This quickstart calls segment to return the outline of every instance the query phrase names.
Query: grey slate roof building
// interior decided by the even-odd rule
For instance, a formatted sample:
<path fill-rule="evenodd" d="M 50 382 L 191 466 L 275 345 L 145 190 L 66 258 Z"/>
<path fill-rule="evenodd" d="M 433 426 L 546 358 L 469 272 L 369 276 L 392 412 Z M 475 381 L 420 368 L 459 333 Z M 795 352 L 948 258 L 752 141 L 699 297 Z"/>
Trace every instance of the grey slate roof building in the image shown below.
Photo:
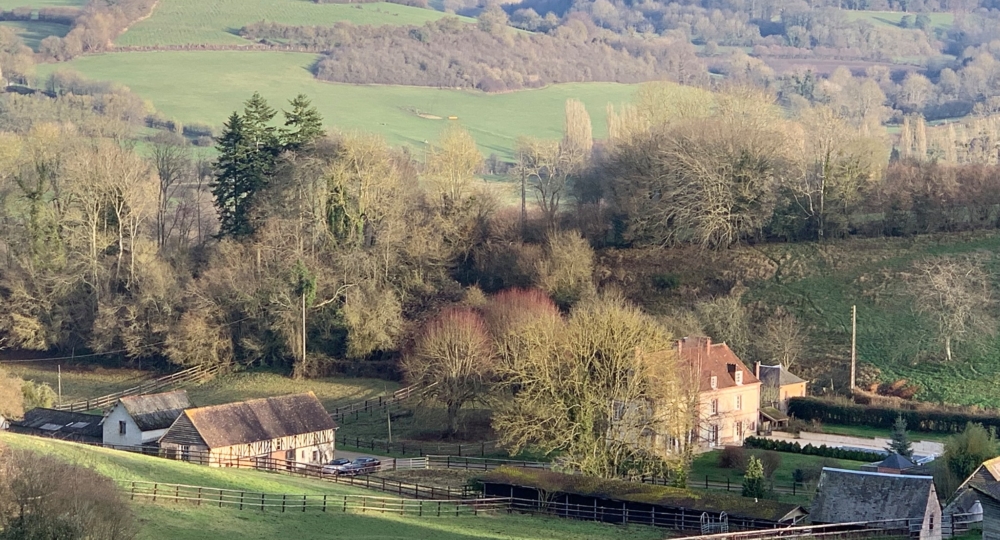
<path fill-rule="evenodd" d="M 781 365 L 769 366 L 763 364 L 759 366 L 759 379 L 763 385 L 778 387 L 805 382 L 804 380 L 784 369 Z"/>
<path fill-rule="evenodd" d="M 25 412 L 23 420 L 10 422 L 10 431 L 22 433 L 83 442 L 100 443 L 102 438 L 101 416 L 97 415 L 43 408 L 36 408 Z"/>
<path fill-rule="evenodd" d="M 177 390 L 169 392 L 122 397 L 110 410 L 103 420 L 103 442 L 108 445 L 123 446 L 138 446 L 156 442 L 180 415 L 184 410 L 191 407 L 186 390 Z"/>
<path fill-rule="evenodd" d="M 909 520 L 911 533 L 919 532 L 920 540 L 939 540 L 941 536 L 941 509 L 934 486 L 932 477 L 857 471 L 829 468 L 824 467 L 810 511 L 811 521 L 816 524 L 867 522 L 880 522 L 890 520 Z"/>

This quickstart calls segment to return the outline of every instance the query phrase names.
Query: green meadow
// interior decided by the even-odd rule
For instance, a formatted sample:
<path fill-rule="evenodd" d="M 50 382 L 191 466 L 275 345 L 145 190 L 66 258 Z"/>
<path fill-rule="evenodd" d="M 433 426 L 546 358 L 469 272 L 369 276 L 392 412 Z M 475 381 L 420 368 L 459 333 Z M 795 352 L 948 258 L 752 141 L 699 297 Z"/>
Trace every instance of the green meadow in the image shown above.
<path fill-rule="evenodd" d="M 665 531 L 649 527 L 621 526 L 555 518 L 505 514 L 456 517 L 414 517 L 372 513 L 304 512 L 287 512 L 196 506 L 187 502 L 130 502 L 139 520 L 139 539 L 206 540 L 233 538 L 248 540 L 283 538 L 309 540 L 330 538 L 432 540 L 470 540 L 480 538 L 502 540 L 640 540 L 665 538 Z M 91 447 L 66 442 L 0 432 L 0 444 L 51 455 L 95 470 L 118 481 L 149 481 L 293 495 L 357 495 L 386 496 L 381 493 L 320 481 L 254 471 L 214 468 L 124 452 Z"/>
<path fill-rule="evenodd" d="M 190 44 L 244 44 L 248 42 L 238 36 L 239 29 L 248 24 L 265 21 L 296 25 L 331 25 L 337 22 L 345 21 L 361 25 L 419 25 L 446 16 L 441 12 L 389 3 L 339 4 L 328 3 L 324 4 L 306 0 L 161 0 L 149 18 L 136 23 L 116 41 L 121 46 L 183 45 Z"/>
<path fill-rule="evenodd" d="M 611 83 L 575 83 L 501 94 L 488 94 L 477 91 L 397 86 L 370 86 L 327 83 L 316 80 L 309 69 L 318 56 L 304 53 L 225 51 L 172 51 L 115 53 L 81 57 L 67 63 L 39 66 L 40 77 L 58 69 L 73 69 L 92 79 L 118 81 L 151 102 L 159 112 L 185 123 L 206 123 L 217 127 L 254 92 L 258 91 L 279 109 L 298 93 L 309 95 L 324 117 L 328 127 L 347 131 L 358 130 L 382 133 L 392 145 L 406 145 L 421 153 L 427 141 L 436 139 L 449 121 L 457 121 L 473 134 L 485 154 L 495 153 L 509 158 L 517 137 L 523 135 L 552 138 L 561 137 L 564 119 L 564 104 L 569 97 L 584 101 L 592 117 L 595 139 L 606 137 L 605 109 L 608 103 L 622 103 L 631 99 L 636 86 Z"/>
<path fill-rule="evenodd" d="M 954 13 L 908 13 L 889 11 L 864 11 L 844 10 L 843 12 L 850 20 L 865 20 L 876 25 L 882 25 L 898 27 L 903 16 L 909 15 L 914 18 L 919 15 L 925 15 L 930 19 L 932 27 L 940 29 L 945 29 L 951 26 L 954 21 Z"/>
<path fill-rule="evenodd" d="M 69 31 L 70 27 L 67 25 L 56 23 L 33 20 L 31 21 L 0 21 L 0 25 L 13 28 L 17 34 L 23 40 L 25 44 L 38 52 L 39 43 L 47 37 L 51 36 L 64 37 Z"/>
<path fill-rule="evenodd" d="M 19 7 L 30 7 L 34 8 L 55 7 L 83 7 L 87 2 L 87 0 L 0 0 L 0 9 L 9 10 Z"/>

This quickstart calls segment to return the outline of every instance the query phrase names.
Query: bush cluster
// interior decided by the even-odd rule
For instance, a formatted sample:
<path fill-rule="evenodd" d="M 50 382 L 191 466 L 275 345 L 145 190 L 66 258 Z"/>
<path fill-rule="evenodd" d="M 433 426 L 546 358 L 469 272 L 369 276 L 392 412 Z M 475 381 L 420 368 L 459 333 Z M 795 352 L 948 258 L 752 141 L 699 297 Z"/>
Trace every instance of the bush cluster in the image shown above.
<path fill-rule="evenodd" d="M 866 462 L 880 461 L 883 457 L 881 453 L 858 450 L 851 450 L 825 446 L 827 445 L 814 446 L 810 443 L 803 446 L 796 442 L 781 441 L 757 437 L 748 437 L 744 442 L 745 448 L 750 448 L 825 457 Z"/>

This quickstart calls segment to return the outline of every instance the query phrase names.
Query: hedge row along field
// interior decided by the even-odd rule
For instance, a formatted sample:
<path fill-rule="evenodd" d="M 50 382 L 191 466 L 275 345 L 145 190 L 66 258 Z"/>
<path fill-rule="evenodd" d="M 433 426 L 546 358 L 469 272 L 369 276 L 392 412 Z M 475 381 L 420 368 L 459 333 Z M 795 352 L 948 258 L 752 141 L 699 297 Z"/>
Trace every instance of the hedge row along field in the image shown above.
<path fill-rule="evenodd" d="M 891 429 L 898 416 L 902 416 L 906 421 L 908 429 L 915 431 L 945 433 L 960 433 L 969 422 L 978 423 L 989 429 L 1000 429 L 1000 416 L 986 412 L 933 409 L 915 410 L 873 405 L 861 405 L 810 397 L 797 397 L 789 399 L 789 413 L 801 419 L 808 420 L 816 419 L 826 423 L 850 425 L 860 425 Z"/>

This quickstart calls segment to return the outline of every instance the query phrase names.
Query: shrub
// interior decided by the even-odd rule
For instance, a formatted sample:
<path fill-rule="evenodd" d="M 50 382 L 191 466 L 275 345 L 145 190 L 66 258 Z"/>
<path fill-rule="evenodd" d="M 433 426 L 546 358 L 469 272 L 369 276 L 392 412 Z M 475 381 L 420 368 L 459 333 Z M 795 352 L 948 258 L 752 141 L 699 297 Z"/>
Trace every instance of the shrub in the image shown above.
<path fill-rule="evenodd" d="M 810 444 L 803 446 L 798 442 L 793 442 L 754 437 L 748 437 L 744 442 L 744 447 L 748 448 L 826 457 L 831 458 L 866 462 L 879 461 L 884 457 L 881 453 L 830 447 L 823 445 L 817 447 Z"/>
<path fill-rule="evenodd" d="M 726 446 L 719 455 L 718 464 L 720 468 L 731 469 L 744 470 L 746 466 L 746 453 L 743 447 L 733 446 Z"/>
<path fill-rule="evenodd" d="M 668 273 L 660 273 L 652 276 L 652 282 L 655 288 L 666 291 L 667 290 L 673 290 L 679 287 L 680 283 L 680 278 L 676 275 Z"/>
<path fill-rule="evenodd" d="M 764 478 L 771 479 L 776 471 L 780 467 L 782 459 L 781 456 L 778 452 L 771 450 L 766 450 L 759 455 L 763 468 Z"/>

